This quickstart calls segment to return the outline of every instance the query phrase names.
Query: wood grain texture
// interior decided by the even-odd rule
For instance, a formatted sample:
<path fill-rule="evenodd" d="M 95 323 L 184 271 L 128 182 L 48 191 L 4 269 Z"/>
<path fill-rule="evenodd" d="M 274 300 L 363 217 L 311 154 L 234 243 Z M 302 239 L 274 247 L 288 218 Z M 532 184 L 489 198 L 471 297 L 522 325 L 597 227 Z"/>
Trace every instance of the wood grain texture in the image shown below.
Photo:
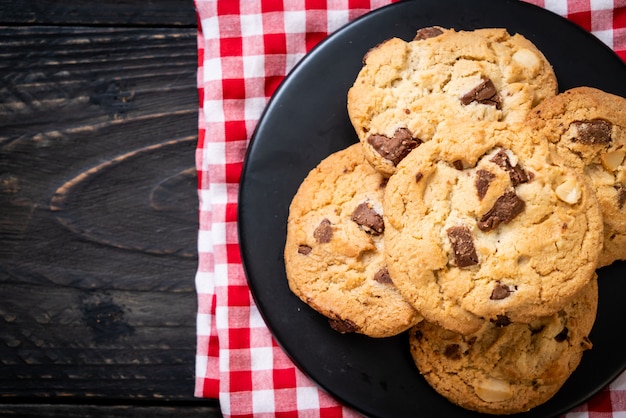
<path fill-rule="evenodd" d="M 192 26 L 196 24 L 195 12 L 193 8 L 193 2 L 189 0 L 154 0 L 144 1 L 108 0 L 93 1 L 75 0 L 0 0 L 0 24 L 8 25 L 23 24 L 54 25 L 100 25 L 123 26 Z"/>
<path fill-rule="evenodd" d="M 0 416 L 5 417 L 70 418 L 83 418 L 98 417 L 121 418 L 147 417 L 154 418 L 170 418 L 174 416 L 180 418 L 191 417 L 214 418 L 221 417 L 221 414 L 214 408 L 210 408 L 199 406 L 166 405 L 162 406 L 120 405 L 59 405 L 53 404 L 31 405 L 8 405 L 4 404 L 0 412 Z"/>
<path fill-rule="evenodd" d="M 191 1 L 124 1 L 82 2 L 35 1 L 1 1 L 0 6 L 0 218 L 0 402 L 1 416 L 147 416 L 196 415 L 219 416 L 217 401 L 194 399 L 195 335 L 196 298 L 194 280 L 197 264 L 197 182 L 195 168 L 198 108 L 196 81 L 197 57 L 195 14 Z"/>

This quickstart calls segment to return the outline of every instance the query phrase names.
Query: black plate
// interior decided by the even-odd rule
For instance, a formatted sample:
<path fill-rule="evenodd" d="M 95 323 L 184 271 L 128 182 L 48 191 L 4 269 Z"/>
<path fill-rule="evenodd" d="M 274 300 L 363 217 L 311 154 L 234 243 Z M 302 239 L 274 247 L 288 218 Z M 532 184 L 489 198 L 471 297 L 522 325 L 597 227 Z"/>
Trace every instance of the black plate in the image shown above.
<path fill-rule="evenodd" d="M 591 86 L 626 97 L 626 66 L 611 50 L 591 35 L 557 15 L 530 4 L 508 0 L 421 0 L 393 4 L 365 15 L 330 36 L 303 59 L 281 84 L 261 117 L 247 155 L 239 194 L 239 235 L 244 266 L 254 298 L 267 324 L 277 341 L 300 369 L 327 391 L 346 404 L 367 415 L 385 417 L 470 417 L 479 415 L 454 406 L 431 389 L 417 371 L 410 357 L 406 333 L 392 338 L 378 340 L 359 335 L 342 335 L 330 329 L 325 319 L 305 305 L 289 291 L 284 268 L 283 253 L 289 204 L 302 180 L 324 157 L 357 141 L 346 112 L 346 94 L 361 67 L 362 57 L 369 48 L 392 36 L 410 40 L 419 27 L 437 25 L 467 30 L 482 27 L 505 27 L 512 33 L 520 33 L 535 43 L 553 64 L 561 90 L 583 85 Z M 619 326 L 625 315 L 626 280 L 623 262 L 600 270 L 600 300 L 597 321 L 591 336 L 594 348 L 586 353 L 581 364 L 559 393 L 548 402 L 521 416 L 544 417 L 558 415 L 570 410 L 603 388 L 626 367 L 626 354 L 615 340 Z"/>

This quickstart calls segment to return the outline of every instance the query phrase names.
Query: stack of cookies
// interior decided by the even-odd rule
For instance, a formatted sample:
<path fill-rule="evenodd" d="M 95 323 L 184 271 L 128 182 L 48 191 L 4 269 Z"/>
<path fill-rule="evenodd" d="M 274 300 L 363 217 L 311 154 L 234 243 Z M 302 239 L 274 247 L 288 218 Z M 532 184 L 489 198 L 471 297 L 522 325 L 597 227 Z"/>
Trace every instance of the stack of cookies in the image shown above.
<path fill-rule="evenodd" d="M 592 347 L 588 337 L 595 319 L 598 300 L 596 269 L 626 257 L 626 99 L 584 86 L 558 94 L 557 79 L 547 58 L 527 39 L 498 28 L 463 31 L 434 27 L 419 30 L 411 42 L 393 38 L 369 50 L 347 98 L 348 112 L 360 142 L 326 157 L 303 181 L 290 206 L 284 262 L 291 291 L 328 319 L 335 330 L 382 338 L 409 331 L 409 347 L 418 370 L 437 392 L 464 408 L 491 414 L 510 414 L 528 410 L 550 399 L 578 366 L 584 351 Z"/>

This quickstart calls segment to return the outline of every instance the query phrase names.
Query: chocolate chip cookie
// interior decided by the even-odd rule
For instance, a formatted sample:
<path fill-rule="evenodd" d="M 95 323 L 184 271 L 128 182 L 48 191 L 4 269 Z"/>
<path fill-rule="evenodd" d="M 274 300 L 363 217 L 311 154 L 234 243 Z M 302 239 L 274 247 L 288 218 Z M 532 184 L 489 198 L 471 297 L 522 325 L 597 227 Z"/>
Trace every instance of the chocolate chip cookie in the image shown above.
<path fill-rule="evenodd" d="M 388 337 L 404 331 L 417 323 L 421 318 L 408 302 L 404 300 L 394 285 L 393 278 L 387 270 L 383 254 L 385 232 L 383 219 L 382 202 L 386 179 L 366 161 L 360 144 L 355 144 L 329 156 L 307 175 L 291 202 L 287 228 L 287 236 L 284 254 L 286 271 L 290 289 L 304 302 L 330 319 L 331 326 L 338 331 L 360 333 L 373 337 Z"/>
<path fill-rule="evenodd" d="M 518 122 L 523 119 L 531 108 L 557 93 L 557 81 L 551 65 L 533 43 L 521 35 L 511 35 L 504 29 L 495 28 L 464 31 L 433 27 L 419 30 L 415 38 L 409 42 L 395 37 L 371 49 L 364 58 L 364 64 L 348 94 L 347 106 L 350 119 L 365 150 L 367 158 L 377 170 L 388 176 L 394 172 L 398 163 L 413 149 L 432 138 L 443 120 L 460 119 Z"/>
<path fill-rule="evenodd" d="M 417 367 L 428 383 L 439 393 L 452 402 L 467 409 L 492 414 L 509 414 L 527 411 L 549 400 L 562 386 L 579 364 L 585 350 L 590 349 L 592 345 L 588 337 L 595 320 L 598 300 L 597 280 L 593 279 L 561 310 L 551 316 L 539 318 L 527 324 L 511 324 L 503 327 L 487 322 L 475 333 L 464 335 L 447 330 L 431 322 L 422 321 L 410 331 L 410 350 Z"/>
<path fill-rule="evenodd" d="M 387 267 L 396 286 L 404 297 L 428 320 L 446 328 L 464 334 L 476 332 L 486 319 L 499 326 L 512 322 L 529 322 L 540 316 L 550 315 L 562 308 L 592 277 L 602 245 L 602 219 L 598 203 L 586 176 L 552 160 L 547 141 L 534 139 L 530 130 L 521 125 L 479 122 L 464 124 L 444 121 L 434 138 L 414 150 L 398 165 L 396 173 L 389 178 L 383 201 L 385 228 L 385 252 Z"/>
<path fill-rule="evenodd" d="M 528 116 L 528 123 L 544 137 L 554 144 L 556 150 L 569 166 L 575 167 L 589 176 L 601 206 L 604 219 L 604 247 L 599 260 L 599 266 L 605 266 L 617 260 L 626 260 L 626 99 L 591 87 L 579 87 L 564 92 L 537 106 Z"/>

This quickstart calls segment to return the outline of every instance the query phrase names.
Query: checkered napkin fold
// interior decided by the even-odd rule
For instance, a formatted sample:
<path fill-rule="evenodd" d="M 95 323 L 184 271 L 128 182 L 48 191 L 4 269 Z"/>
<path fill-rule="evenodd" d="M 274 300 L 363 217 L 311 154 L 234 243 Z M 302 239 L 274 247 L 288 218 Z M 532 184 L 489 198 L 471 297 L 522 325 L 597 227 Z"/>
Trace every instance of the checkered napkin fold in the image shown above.
<path fill-rule="evenodd" d="M 198 180 L 200 226 L 198 238 L 199 263 L 196 278 L 198 299 L 196 377 L 196 397 L 219 398 L 223 416 L 272 416 L 347 417 L 359 415 L 321 390 L 297 369 L 273 339 L 253 301 L 245 278 L 239 251 L 237 225 L 237 202 L 239 182 L 246 150 L 257 122 L 269 98 L 289 71 L 308 51 L 332 32 L 363 14 L 388 4 L 390 0 L 240 0 L 195 0 L 198 19 L 198 59 L 199 133 L 196 157 Z M 626 0 L 530 0 L 530 2 L 563 16 L 591 32 L 626 60 Z M 626 416 L 626 374 L 622 374 L 615 382 L 568 416 L 575 417 Z"/>

